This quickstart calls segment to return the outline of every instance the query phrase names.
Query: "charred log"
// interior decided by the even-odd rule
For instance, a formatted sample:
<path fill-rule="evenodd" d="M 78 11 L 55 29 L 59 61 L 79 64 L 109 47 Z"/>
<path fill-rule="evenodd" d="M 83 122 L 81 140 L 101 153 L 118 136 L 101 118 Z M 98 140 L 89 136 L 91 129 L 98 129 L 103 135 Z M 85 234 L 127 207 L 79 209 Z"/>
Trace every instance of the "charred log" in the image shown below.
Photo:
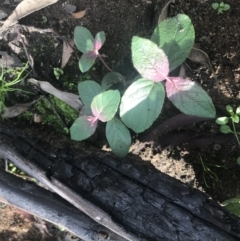
<path fill-rule="evenodd" d="M 79 208 L 79 198 L 87 205 L 91 206 L 92 213 L 86 215 L 93 219 L 96 210 L 100 211 L 101 218 L 106 218 L 107 222 L 102 223 L 110 230 L 109 234 L 103 229 L 110 238 L 114 231 L 117 236 L 110 240 L 133 240 L 149 241 L 202 240 L 240 240 L 240 219 L 232 215 L 216 202 L 210 199 L 207 195 L 184 184 L 179 181 L 164 174 L 155 169 L 150 163 L 144 162 L 135 157 L 127 157 L 121 160 L 117 159 L 106 153 L 98 152 L 90 156 L 83 153 L 79 150 L 68 150 L 68 156 L 62 157 L 62 150 L 51 148 L 52 156 L 47 149 L 41 149 L 32 142 L 10 132 L 4 128 L 0 128 L 0 156 L 9 159 L 17 166 L 46 185 L 86 214 L 86 209 Z M 88 230 L 92 230 L 94 224 L 90 224 Z M 61 199 L 58 203 L 66 203 Z M 100 224 L 95 223 L 98 228 Z M 26 210 L 33 213 L 33 210 Z M 3 197 L 4 193 L 0 192 Z"/>

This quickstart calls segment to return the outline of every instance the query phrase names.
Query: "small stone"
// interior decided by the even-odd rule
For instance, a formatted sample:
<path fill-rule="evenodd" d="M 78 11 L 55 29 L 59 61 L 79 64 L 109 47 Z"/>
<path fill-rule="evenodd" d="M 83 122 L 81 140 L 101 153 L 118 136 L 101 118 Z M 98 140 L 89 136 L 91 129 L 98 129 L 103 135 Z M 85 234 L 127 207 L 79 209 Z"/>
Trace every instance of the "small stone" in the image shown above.
<path fill-rule="evenodd" d="M 221 145 L 217 144 L 216 143 L 213 147 L 214 150 L 219 151 L 221 149 Z"/>
<path fill-rule="evenodd" d="M 37 123 L 41 123 L 43 120 L 43 116 L 40 114 L 35 113 L 34 116 L 34 122 Z"/>
<path fill-rule="evenodd" d="M 76 6 L 70 4 L 66 4 L 64 7 L 65 12 L 68 13 L 72 13 L 76 11 Z"/>

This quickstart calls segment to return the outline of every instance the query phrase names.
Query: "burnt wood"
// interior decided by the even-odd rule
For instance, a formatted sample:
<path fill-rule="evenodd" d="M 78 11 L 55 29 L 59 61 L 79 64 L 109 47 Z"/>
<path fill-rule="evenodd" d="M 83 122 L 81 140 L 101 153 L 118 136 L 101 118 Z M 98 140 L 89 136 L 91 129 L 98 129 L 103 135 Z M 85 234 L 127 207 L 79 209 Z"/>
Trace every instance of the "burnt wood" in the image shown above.
<path fill-rule="evenodd" d="M 89 156 L 79 150 L 70 149 L 66 150 L 58 149 L 48 145 L 39 147 L 40 143 L 29 140 L 22 136 L 9 131 L 6 127 L 0 127 L 0 156 L 6 157 L 6 150 L 16 154 L 11 156 L 13 163 L 17 158 L 26 160 L 38 170 L 44 180 L 51 185 L 58 187 L 62 185 L 62 189 L 70 193 L 70 201 L 75 207 L 73 193 L 92 205 L 92 210 L 99 210 L 103 217 L 110 218 L 110 231 L 94 221 L 89 227 L 89 232 L 94 231 L 97 239 L 99 230 L 106 234 L 107 240 L 130 240 L 129 236 L 133 240 L 149 241 L 202 240 L 214 240 L 225 241 L 240 240 L 240 219 L 234 216 L 205 194 L 186 185 L 181 182 L 162 173 L 154 168 L 150 163 L 141 161 L 138 157 L 130 156 L 121 160 L 113 157 L 112 155 L 97 151 Z M 71 210 L 76 208 L 59 198 L 56 203 L 68 205 Z M 30 170 L 28 174 L 37 178 L 38 173 Z M 4 197 L 3 188 L 0 184 L 0 196 Z M 81 217 L 90 218 L 81 212 L 77 211 Z M 112 224 L 119 228 L 121 232 L 113 233 L 116 228 Z M 84 221 L 79 220 L 79 224 L 82 228 Z M 56 194 L 63 196 L 60 192 L 55 189 Z M 64 226 L 60 217 L 58 223 Z M 8 182 L 11 187 L 11 181 L 7 176 Z M 17 196 L 16 189 L 11 191 Z M 25 194 L 28 200 L 31 194 Z M 94 225 L 99 229 L 92 230 Z M 35 210 L 27 210 L 33 214 Z M 88 241 L 84 235 L 80 237 Z M 68 216 L 71 220 L 71 211 Z M 71 230 L 71 225 L 66 228 Z M 55 203 L 55 199 L 50 200 Z M 49 208 L 54 209 L 54 205 Z M 39 199 L 40 204 L 42 199 Z"/>
<path fill-rule="evenodd" d="M 32 214 L 57 225 L 61 225 L 82 239 L 88 241 L 101 241 L 105 239 L 113 241 L 126 241 L 125 239 L 117 235 L 104 227 L 105 226 L 100 225 L 86 215 L 57 195 L 40 187 L 33 182 L 27 182 L 22 179 L 8 173 L 0 169 L 0 197 L 5 198 L 1 201 L 27 211 Z"/>

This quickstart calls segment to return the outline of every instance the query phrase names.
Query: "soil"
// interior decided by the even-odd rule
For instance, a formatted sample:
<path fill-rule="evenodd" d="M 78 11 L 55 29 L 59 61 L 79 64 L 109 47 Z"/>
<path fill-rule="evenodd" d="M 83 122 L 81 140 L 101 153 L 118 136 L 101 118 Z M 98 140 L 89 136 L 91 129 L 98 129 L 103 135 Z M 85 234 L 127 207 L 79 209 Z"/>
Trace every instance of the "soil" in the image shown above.
<path fill-rule="evenodd" d="M 42 241 L 58 241 L 62 240 L 67 241 L 81 241 L 81 240 L 67 232 L 49 223 L 32 216 L 31 215 L 11 206 L 8 206 L 0 202 L 0 216 L 1 220 L 0 227 L 0 240 L 16 241 L 20 240 L 29 241 L 41 240 Z"/>
<path fill-rule="evenodd" d="M 167 1 L 153 0 L 120 0 L 108 1 L 102 0 L 96 1 L 71 0 L 67 1 L 60 1 L 39 11 L 33 13 L 19 21 L 21 25 L 36 27 L 34 31 L 29 28 L 25 28 L 21 30 L 28 42 L 27 48 L 34 61 L 34 69 L 32 73 L 36 79 L 48 81 L 57 88 L 67 90 L 63 76 L 73 82 L 72 92 L 77 93 L 77 83 L 82 76 L 78 68 L 79 51 L 75 50 L 67 65 L 64 69 L 64 74 L 58 81 L 53 74 L 53 67 L 59 67 L 62 53 L 62 38 L 70 40 L 73 36 L 74 27 L 80 25 L 87 27 L 94 35 L 99 31 L 104 30 L 107 37 L 106 42 L 100 52 L 104 55 L 104 59 L 113 70 L 119 72 L 129 80 L 136 75 L 131 62 L 130 43 L 133 35 L 149 38 L 156 25 L 161 10 Z M 195 42 L 200 49 L 206 52 L 218 77 L 217 82 L 209 69 L 203 65 L 187 60 L 189 66 L 191 78 L 200 83 L 205 90 L 209 93 L 217 110 L 218 116 L 226 115 L 225 105 L 230 105 L 235 108 L 239 107 L 240 55 L 240 36 L 239 29 L 240 21 L 238 0 L 224 1 L 230 5 L 231 9 L 221 14 L 212 9 L 211 4 L 216 1 L 186 0 L 174 0 L 171 6 L 171 16 L 181 13 L 187 14 L 192 20 L 195 30 L 196 37 Z M 181 146 L 167 146 L 163 151 L 156 147 L 156 142 L 150 143 L 141 148 L 141 136 L 135 136 L 135 140 L 131 148 L 132 155 L 139 155 L 144 161 L 151 161 L 154 166 L 163 172 L 207 193 L 213 198 L 220 202 L 240 195 L 240 177 L 239 173 L 240 167 L 235 160 L 240 154 L 240 149 L 233 137 L 229 142 L 219 144 L 213 143 L 206 148 L 189 148 Z M 0 210 L 1 221 L 0 226 L 0 235 L 9 231 L 8 239 L 1 236 L 1 240 L 34 240 L 30 238 L 35 236 L 29 231 L 24 231 L 29 235 L 22 234 L 24 230 L 31 230 L 32 226 L 27 223 L 20 222 L 18 233 L 19 237 L 10 239 L 12 231 L 11 226 L 12 221 L 15 226 L 18 222 L 12 218 L 15 214 L 9 206 Z M 27 133 L 34 132 L 36 136 L 48 141 L 52 145 L 62 145 L 55 136 L 54 131 L 51 126 L 46 126 L 33 123 L 29 126 L 29 121 L 18 118 L 3 121 L 9 125 L 16 125 Z M 190 130 L 198 135 L 217 136 L 220 131 L 214 120 L 181 128 L 181 130 Z M 79 147 L 91 152 L 91 145 L 108 150 L 104 133 L 101 127 L 97 135 L 92 143 L 86 142 Z M 80 19 L 75 19 L 63 10 L 63 5 L 66 2 L 77 6 L 77 10 L 87 9 L 85 16 Z M 153 124 L 156 126 L 179 112 L 167 101 L 161 117 Z M 95 70 L 90 71 L 91 77 L 98 81 L 108 72 L 101 64 L 97 62 Z M 3 4 L 4 0 L 0 0 L 2 10 L 9 14 L 13 11 L 17 4 L 13 1 L 9 1 L 10 4 Z M 12 55 L 12 50 L 8 45 L 8 40 L 2 39 L 0 51 L 6 51 Z M 22 51 L 17 55 L 22 62 L 28 61 L 21 45 Z M 40 32 L 39 29 L 53 29 L 57 35 L 51 32 Z M 5 210 L 9 211 L 9 215 L 3 217 Z M 9 219 L 9 225 L 4 223 Z"/>

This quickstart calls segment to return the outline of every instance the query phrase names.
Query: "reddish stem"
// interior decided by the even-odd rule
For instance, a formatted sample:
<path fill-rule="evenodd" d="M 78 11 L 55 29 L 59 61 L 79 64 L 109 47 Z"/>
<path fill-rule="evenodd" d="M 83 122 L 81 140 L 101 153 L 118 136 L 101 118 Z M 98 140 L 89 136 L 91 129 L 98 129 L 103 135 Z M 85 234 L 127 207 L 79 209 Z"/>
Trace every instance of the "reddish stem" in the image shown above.
<path fill-rule="evenodd" d="M 113 72 L 113 71 L 106 63 L 100 54 L 97 55 L 98 57 L 106 68 L 111 72 Z"/>

